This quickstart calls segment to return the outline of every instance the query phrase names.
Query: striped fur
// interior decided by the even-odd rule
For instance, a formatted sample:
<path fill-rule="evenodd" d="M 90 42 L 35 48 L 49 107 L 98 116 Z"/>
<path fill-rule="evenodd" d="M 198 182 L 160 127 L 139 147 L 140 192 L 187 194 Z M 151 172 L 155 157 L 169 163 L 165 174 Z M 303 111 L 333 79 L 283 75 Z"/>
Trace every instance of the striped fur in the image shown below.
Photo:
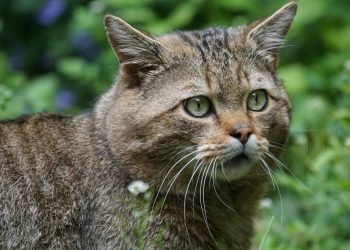
<path fill-rule="evenodd" d="M 74 117 L 49 114 L 35 115 L 0 123 L 0 249 L 135 249 L 141 245 L 147 249 L 216 249 L 220 247 L 241 250 L 250 248 L 257 205 L 264 191 L 265 184 L 270 170 L 266 170 L 267 165 L 258 165 L 261 157 L 270 166 L 274 161 L 263 154 L 269 152 L 277 157 L 287 138 L 291 107 L 282 83 L 276 76 L 277 53 L 296 12 L 296 2 L 291 2 L 266 19 L 246 26 L 226 28 L 212 28 L 196 31 L 179 31 L 156 37 L 140 32 L 121 19 L 109 15 L 104 19 L 108 38 L 121 64 L 118 80 L 100 99 L 90 113 Z M 142 202 L 150 215 L 144 231 L 135 205 L 140 197 L 136 197 L 128 191 L 128 185 L 137 179 L 147 182 L 153 195 L 152 203 Z M 202 118 L 193 118 L 184 109 L 184 99 L 201 95 L 210 99 L 215 111 Z M 255 89 L 265 89 L 269 96 L 267 108 L 260 112 L 247 111 L 246 102 L 248 94 Z M 252 131 L 244 149 L 248 156 L 247 162 L 239 163 L 235 159 L 235 148 L 242 148 L 242 144 L 232 135 L 234 128 L 245 125 Z M 140 242 L 140 230 L 143 234 Z"/>

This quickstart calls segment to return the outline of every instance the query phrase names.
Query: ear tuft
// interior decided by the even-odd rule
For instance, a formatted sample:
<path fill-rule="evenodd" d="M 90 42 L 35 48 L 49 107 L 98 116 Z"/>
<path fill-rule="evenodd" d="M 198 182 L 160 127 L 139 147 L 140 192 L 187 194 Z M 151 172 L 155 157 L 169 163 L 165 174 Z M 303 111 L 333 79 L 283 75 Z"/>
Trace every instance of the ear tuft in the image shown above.
<path fill-rule="evenodd" d="M 123 20 L 119 18 L 112 15 L 105 15 L 104 21 L 106 32 L 110 43 L 114 51 L 122 64 L 126 64 L 133 65 L 139 68 L 151 67 L 162 62 L 162 54 L 165 49 L 156 39 L 137 30 Z"/>
<path fill-rule="evenodd" d="M 259 48 L 258 50 L 262 50 L 270 53 L 276 55 L 279 49 L 283 46 L 285 37 L 296 14 L 297 9 L 297 5 L 296 1 L 292 1 L 281 8 L 272 15 L 256 25 L 253 24 L 251 29 L 248 34 L 247 39 L 250 40 L 254 40 Z"/>

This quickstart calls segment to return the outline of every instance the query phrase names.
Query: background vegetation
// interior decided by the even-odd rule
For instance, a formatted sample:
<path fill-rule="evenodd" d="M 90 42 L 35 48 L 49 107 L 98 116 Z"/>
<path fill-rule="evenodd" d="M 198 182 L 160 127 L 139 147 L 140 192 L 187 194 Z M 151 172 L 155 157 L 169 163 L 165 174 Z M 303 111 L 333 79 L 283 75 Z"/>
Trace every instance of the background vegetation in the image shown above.
<path fill-rule="evenodd" d="M 268 249 L 350 249 L 350 11 L 350 2 L 346 0 L 325 0 L 319 1 L 299 0 L 299 11 L 287 41 L 288 46 L 282 50 L 280 75 L 285 81 L 294 106 L 289 149 L 282 160 L 290 170 L 279 171 L 275 174 L 281 195 L 271 186 L 271 195 L 262 202 L 255 248 Z M 156 34 L 176 29 L 197 29 L 210 26 L 226 26 L 244 23 L 270 14 L 287 0 L 106 0 L 102 1 L 76 0 L 14 0 L 0 2 L 0 119 L 8 119 L 27 113 L 46 111 L 58 111 L 70 114 L 82 112 L 92 106 L 97 97 L 111 85 L 117 71 L 117 62 L 107 42 L 102 22 L 103 15 L 109 12 L 122 17 L 132 24 Z"/>

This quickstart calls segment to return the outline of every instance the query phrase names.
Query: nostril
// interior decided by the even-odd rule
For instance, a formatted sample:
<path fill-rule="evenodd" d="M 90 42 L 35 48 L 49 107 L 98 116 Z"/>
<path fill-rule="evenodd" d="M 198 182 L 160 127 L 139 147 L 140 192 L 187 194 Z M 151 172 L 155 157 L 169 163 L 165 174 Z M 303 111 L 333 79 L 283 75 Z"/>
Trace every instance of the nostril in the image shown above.
<path fill-rule="evenodd" d="M 253 132 L 251 128 L 247 127 L 242 128 L 234 129 L 231 134 L 231 136 L 237 139 L 243 144 L 245 144 L 248 140 L 250 136 Z"/>
<path fill-rule="evenodd" d="M 237 139 L 240 139 L 242 136 L 243 135 L 239 132 L 235 131 L 230 135 Z"/>

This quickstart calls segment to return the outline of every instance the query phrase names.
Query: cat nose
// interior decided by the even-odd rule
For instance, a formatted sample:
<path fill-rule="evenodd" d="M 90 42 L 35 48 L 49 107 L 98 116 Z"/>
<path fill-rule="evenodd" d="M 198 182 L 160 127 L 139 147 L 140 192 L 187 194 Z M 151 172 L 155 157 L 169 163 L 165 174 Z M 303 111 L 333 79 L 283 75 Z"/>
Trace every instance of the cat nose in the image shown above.
<path fill-rule="evenodd" d="M 249 137 L 253 132 L 252 128 L 250 126 L 246 125 L 241 126 L 243 125 L 237 124 L 239 125 L 236 125 L 230 134 L 233 137 L 239 140 L 242 144 L 246 144 L 247 140 L 248 142 Z"/>

